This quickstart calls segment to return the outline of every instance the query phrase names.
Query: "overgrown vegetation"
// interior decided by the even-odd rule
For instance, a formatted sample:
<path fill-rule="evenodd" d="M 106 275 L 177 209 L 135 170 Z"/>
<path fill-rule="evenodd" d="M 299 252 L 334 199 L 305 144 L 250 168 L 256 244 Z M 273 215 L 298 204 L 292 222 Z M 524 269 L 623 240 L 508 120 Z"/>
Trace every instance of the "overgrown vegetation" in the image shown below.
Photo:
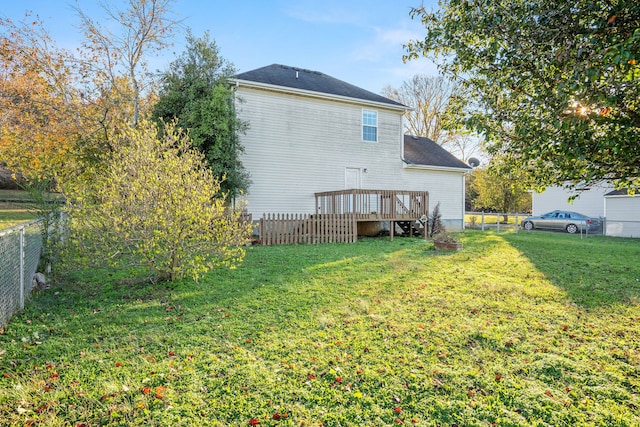
<path fill-rule="evenodd" d="M 249 247 L 245 262 L 235 270 L 216 270 L 201 278 L 199 285 L 187 280 L 159 287 L 126 284 L 132 279 L 125 272 L 87 271 L 40 295 L 0 333 L 0 418 L 8 425 L 94 425 L 115 426 L 134 425 L 293 426 L 432 425 L 449 426 L 572 426 L 581 425 L 634 426 L 640 424 L 640 291 L 637 240 L 594 237 L 586 240 L 560 233 L 484 233 L 467 231 L 461 237 L 466 248 L 460 253 L 433 252 L 431 243 L 418 239 L 366 239 L 354 244 L 262 247 Z"/>
<path fill-rule="evenodd" d="M 475 168 L 468 179 L 468 186 L 466 190 L 466 202 L 472 211 L 479 211 L 490 210 L 503 213 L 518 212 L 529 212 L 532 208 L 532 197 L 528 187 L 526 185 L 526 178 L 524 172 L 499 175 L 493 173 L 491 169 L 487 168 Z M 507 222 L 507 214 L 502 218 Z M 499 159 L 495 157 L 492 161 Z"/>
<path fill-rule="evenodd" d="M 171 10 L 172 0 L 130 0 L 120 9 L 117 5 L 101 4 L 102 17 L 90 17 L 77 5 L 73 7 L 83 34 L 73 52 L 57 47 L 40 19 L 27 13 L 22 21 L 0 18 L 0 104 L 5 112 L 0 119 L 0 158 L 5 176 L 8 169 L 24 178 L 23 187 L 30 191 L 36 213 L 42 218 L 44 246 L 42 268 L 52 264 L 75 267 L 75 263 L 50 263 L 59 252 L 51 249 L 61 212 L 57 204 L 47 203 L 45 190 L 63 191 L 72 215 L 72 233 L 68 236 L 67 249 L 81 248 L 80 252 L 66 251 L 92 262 L 109 260 L 112 264 L 143 263 L 159 280 L 173 280 L 185 274 L 195 277 L 219 265 L 229 266 L 242 259 L 242 245 L 248 234 L 248 225 L 237 221 L 238 215 L 224 203 L 246 187 L 247 174 L 241 170 L 237 133 L 245 127 L 235 116 L 232 91 L 223 83 L 234 69 L 220 58 L 215 42 L 187 35 L 188 49 L 164 76 L 162 92 L 157 94 L 157 74 L 149 71 L 149 58 L 167 48 L 178 25 Z M 195 139 L 179 138 L 170 131 L 160 137 L 162 144 L 152 144 L 161 128 L 149 129 L 148 120 L 159 98 L 162 102 L 162 113 L 169 129 L 174 129 L 174 120 L 179 120 L 183 129 L 191 128 Z M 208 169 L 186 149 L 193 143 L 207 156 Z M 148 145 L 137 145 L 138 152 L 133 154 L 132 146 L 146 138 Z"/>
<path fill-rule="evenodd" d="M 220 183 L 206 166 L 203 154 L 193 148 L 187 135 L 172 123 L 165 124 L 161 138 L 155 124 L 141 120 L 137 128 L 127 128 L 115 138 L 120 149 L 104 159 L 102 168 L 92 178 L 73 188 L 67 209 L 70 216 L 70 238 L 65 249 L 68 258 L 99 265 L 141 265 L 149 268 L 155 279 L 172 281 L 187 275 L 196 280 L 202 274 L 218 266 L 230 267 L 241 261 L 244 255 L 243 245 L 248 241 L 251 233 L 250 224 L 240 221 L 241 210 L 230 207 L 220 189 Z"/>

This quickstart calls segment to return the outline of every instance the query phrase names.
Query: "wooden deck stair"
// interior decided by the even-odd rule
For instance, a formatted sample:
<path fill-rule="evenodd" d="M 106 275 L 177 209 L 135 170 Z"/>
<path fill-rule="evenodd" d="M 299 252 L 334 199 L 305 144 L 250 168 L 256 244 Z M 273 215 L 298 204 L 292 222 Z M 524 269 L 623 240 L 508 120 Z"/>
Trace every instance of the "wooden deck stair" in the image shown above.
<path fill-rule="evenodd" d="M 397 221 L 396 223 L 403 231 L 403 236 L 420 236 L 424 237 L 424 234 L 427 228 L 423 226 L 422 227 L 415 221 Z"/>

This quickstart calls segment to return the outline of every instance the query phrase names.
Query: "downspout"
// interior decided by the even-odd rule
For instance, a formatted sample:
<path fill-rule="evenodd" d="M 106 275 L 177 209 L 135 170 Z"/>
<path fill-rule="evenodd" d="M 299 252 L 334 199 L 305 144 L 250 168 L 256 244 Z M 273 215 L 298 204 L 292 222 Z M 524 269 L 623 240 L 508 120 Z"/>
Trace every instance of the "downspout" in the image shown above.
<path fill-rule="evenodd" d="M 233 114 L 237 121 L 236 106 L 236 96 L 237 90 L 239 87 L 239 82 L 236 78 L 234 86 L 232 84 L 233 98 L 232 108 L 233 110 Z M 236 208 L 236 195 L 234 195 L 232 200 L 231 202 L 234 212 Z M 235 151 L 235 146 L 234 148 L 234 153 Z"/>
<path fill-rule="evenodd" d="M 465 173 L 466 174 L 462 174 L 462 229 L 464 232 L 466 226 L 465 222 L 466 206 L 466 178 L 467 174 Z"/>

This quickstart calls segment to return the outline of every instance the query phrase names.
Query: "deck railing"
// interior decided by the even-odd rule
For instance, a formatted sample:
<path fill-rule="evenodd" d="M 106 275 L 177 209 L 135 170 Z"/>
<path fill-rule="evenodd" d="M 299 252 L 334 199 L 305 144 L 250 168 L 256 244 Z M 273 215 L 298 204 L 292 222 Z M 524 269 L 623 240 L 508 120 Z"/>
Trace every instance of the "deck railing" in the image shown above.
<path fill-rule="evenodd" d="M 367 190 L 362 189 L 344 190 L 315 193 L 316 209 L 316 214 L 354 214 L 357 221 L 394 220 L 405 220 L 421 218 L 428 215 L 428 191 Z"/>

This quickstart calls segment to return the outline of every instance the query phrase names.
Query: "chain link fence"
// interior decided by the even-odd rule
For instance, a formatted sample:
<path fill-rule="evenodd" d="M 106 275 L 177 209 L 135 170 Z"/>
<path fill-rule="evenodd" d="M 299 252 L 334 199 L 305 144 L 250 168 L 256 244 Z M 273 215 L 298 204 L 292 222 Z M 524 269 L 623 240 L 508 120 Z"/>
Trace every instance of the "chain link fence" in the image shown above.
<path fill-rule="evenodd" d="M 13 314 L 24 308 L 25 300 L 31 295 L 33 279 L 38 267 L 43 246 L 41 230 L 41 219 L 0 231 L 0 327 L 4 327 L 9 321 Z"/>
<path fill-rule="evenodd" d="M 523 213 L 478 212 L 465 212 L 465 228 L 470 229 L 476 229 L 484 231 L 489 230 L 494 230 L 498 232 L 505 231 L 513 231 L 517 233 L 522 230 L 522 221 L 531 215 Z M 580 225 L 577 232 L 582 236 L 592 236 L 605 234 L 605 218 L 595 218 L 593 226 L 588 228 Z M 559 230 L 564 230 L 564 226 L 560 226 Z"/>
<path fill-rule="evenodd" d="M 496 230 L 497 232 L 510 230 L 519 231 L 521 220 L 529 215 L 521 213 L 478 212 L 471 212 L 467 211 L 465 214 L 465 228 L 484 230 Z"/>

